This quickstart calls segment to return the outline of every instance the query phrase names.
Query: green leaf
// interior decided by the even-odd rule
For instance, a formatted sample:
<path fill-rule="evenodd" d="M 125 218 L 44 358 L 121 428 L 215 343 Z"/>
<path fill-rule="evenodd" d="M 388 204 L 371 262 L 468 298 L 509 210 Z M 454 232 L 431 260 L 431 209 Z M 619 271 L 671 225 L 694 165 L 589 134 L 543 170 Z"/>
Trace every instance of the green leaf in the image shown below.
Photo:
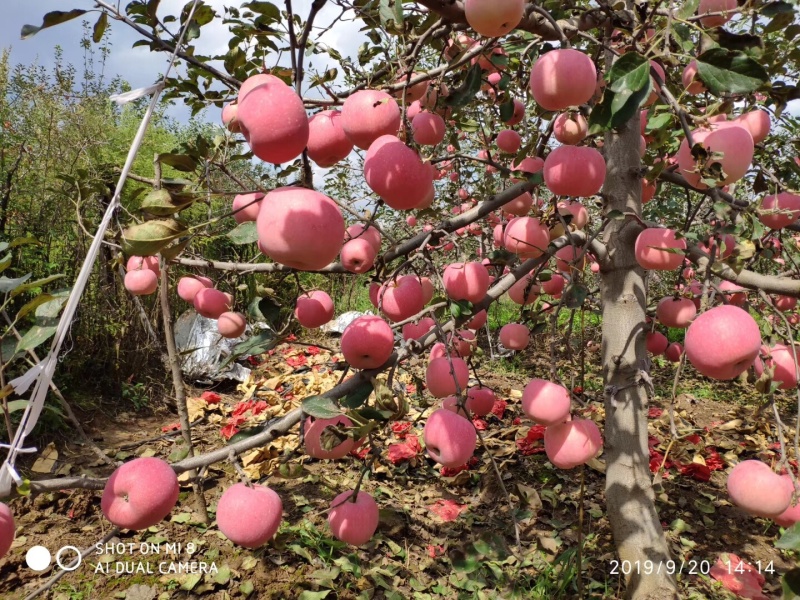
<path fill-rule="evenodd" d="M 402 4 L 402 0 L 379 0 L 379 15 L 381 24 L 385 29 L 399 33 L 403 31 L 403 24 L 404 20 Z"/>
<path fill-rule="evenodd" d="M 43 29 L 51 27 L 68 21 L 87 13 L 87 10 L 78 9 L 74 9 L 69 11 L 53 11 L 45 14 L 41 27 L 27 24 L 22 27 L 21 32 L 21 39 L 28 39 Z"/>
<path fill-rule="evenodd" d="M 15 316 L 16 320 L 22 319 L 33 311 L 39 306 L 52 300 L 53 296 L 46 294 L 41 294 L 21 307 Z"/>
<path fill-rule="evenodd" d="M 785 600 L 797 600 L 800 596 L 800 568 L 795 568 L 788 571 L 784 576 L 781 583 L 782 584 L 783 598 Z"/>
<path fill-rule="evenodd" d="M 468 104 L 475 96 L 480 89 L 482 73 L 480 66 L 476 63 L 469 70 L 463 84 L 450 95 L 447 99 L 447 105 L 455 109 L 460 108 Z"/>
<path fill-rule="evenodd" d="M 332 590 L 313 591 L 305 590 L 299 595 L 298 600 L 321 600 L 327 597 Z"/>
<path fill-rule="evenodd" d="M 142 201 L 140 208 L 144 211 L 153 215 L 160 216 L 169 216 L 178 212 L 189 206 L 195 201 L 195 197 L 189 194 L 183 195 L 178 194 L 174 196 L 167 190 L 162 188 L 158 190 L 150 190 Z"/>
<path fill-rule="evenodd" d="M 734 34 L 722 28 L 718 28 L 707 33 L 709 37 L 717 42 L 723 48 L 736 51 L 741 51 L 756 59 L 760 57 L 763 53 L 763 42 L 760 37 L 749 34 Z"/>
<path fill-rule="evenodd" d="M 123 232 L 123 250 L 127 255 L 148 256 L 155 255 L 163 248 L 186 231 L 186 227 L 173 219 L 165 219 L 161 220 L 154 220 L 131 226 Z"/>
<path fill-rule="evenodd" d="M 619 127 L 632 118 L 649 95 L 651 86 L 650 77 L 650 62 L 644 57 L 635 53 L 625 53 L 612 67 L 606 77 L 608 84 L 601 100 L 592 111 L 589 122 L 589 134 L 596 134 L 611 129 Z"/>
<path fill-rule="evenodd" d="M 11 292 L 11 296 L 15 297 L 22 293 L 23 293 L 32 289 L 41 287 L 65 277 L 63 274 L 57 274 L 29 282 L 19 286 Z"/>
<path fill-rule="evenodd" d="M 681 3 L 681 7 L 677 13 L 677 17 L 682 20 L 686 20 L 687 19 L 695 14 L 699 6 L 700 0 L 687 0 Z"/>
<path fill-rule="evenodd" d="M 246 580 L 241 583 L 239 587 L 239 592 L 246 597 L 254 592 L 254 585 L 250 580 Z"/>
<path fill-rule="evenodd" d="M 372 393 L 373 391 L 373 385 L 368 381 L 364 381 L 356 387 L 356 389 L 352 391 L 339 400 L 340 404 L 346 408 L 351 409 L 356 409 L 363 405 Z"/>
<path fill-rule="evenodd" d="M 197 161 L 192 157 L 185 154 L 173 154 L 168 153 L 164 154 L 159 154 L 156 159 L 163 164 L 170 166 L 180 171 L 191 172 L 197 168 Z"/>
<path fill-rule="evenodd" d="M 584 285 L 575 283 L 568 285 L 563 294 L 562 300 L 565 307 L 571 309 L 578 309 L 583 305 L 589 293 L 589 289 Z"/>
<path fill-rule="evenodd" d="M 248 9 L 258 14 L 266 16 L 275 21 L 280 20 L 281 17 L 279 8 L 275 5 L 269 2 L 261 1 L 253 1 L 242 5 L 242 8 Z"/>
<path fill-rule="evenodd" d="M 258 427 L 253 427 L 242 430 L 238 432 L 229 439 L 226 444 L 231 445 L 244 440 L 252 437 L 264 431 L 263 425 Z"/>
<path fill-rule="evenodd" d="M 253 221 L 249 221 L 240 224 L 226 234 L 233 244 L 237 245 L 250 244 L 254 243 L 258 241 L 258 233 L 256 227 L 256 223 Z"/>
<path fill-rule="evenodd" d="M 4 276 L 0 278 L 0 293 L 8 293 L 13 291 L 23 284 L 25 282 L 30 279 L 33 273 L 29 273 L 19 278 L 8 278 Z"/>
<path fill-rule="evenodd" d="M 499 108 L 501 121 L 506 122 L 510 120 L 513 116 L 515 108 L 514 104 L 513 99 L 512 99 L 501 104 Z"/>
<path fill-rule="evenodd" d="M 220 366 L 221 369 L 234 360 L 241 356 L 263 354 L 277 345 L 281 339 L 277 337 L 273 331 L 269 330 L 264 330 L 259 333 L 240 343 L 235 346 L 228 357 L 223 362 Z"/>
<path fill-rule="evenodd" d="M 616 93 L 634 93 L 648 87 L 650 82 L 650 61 L 638 53 L 628 52 L 618 59 L 614 64 L 606 77 L 609 89 Z"/>
<path fill-rule="evenodd" d="M 20 352 L 36 348 L 55 334 L 57 327 L 56 325 L 48 326 L 33 325 L 22 337 L 17 344 L 16 352 Z"/>
<path fill-rule="evenodd" d="M 94 43 L 99 43 L 102 39 L 104 33 L 108 25 L 108 14 L 104 11 L 103 11 L 94 26 L 93 31 L 93 36 L 92 38 Z"/>
<path fill-rule="evenodd" d="M 303 412 L 315 418 L 328 419 L 337 417 L 342 415 L 342 412 L 336 403 L 331 398 L 320 396 L 311 396 L 302 400 L 302 408 Z"/>
<path fill-rule="evenodd" d="M 794 524 L 791 528 L 787 529 L 778 541 L 775 543 L 775 547 L 780 549 L 795 550 L 795 551 L 800 550 L 800 522 Z"/>
<path fill-rule="evenodd" d="M 728 93 L 733 94 L 745 94 L 755 91 L 768 82 L 769 78 L 767 73 L 762 65 L 742 52 L 728 50 L 721 48 L 714 48 L 700 55 L 697 59 L 698 75 L 710 92 L 717 96 Z"/>
<path fill-rule="evenodd" d="M 9 413 L 25 410 L 29 404 L 28 400 L 20 399 L 11 401 L 7 403 Z"/>

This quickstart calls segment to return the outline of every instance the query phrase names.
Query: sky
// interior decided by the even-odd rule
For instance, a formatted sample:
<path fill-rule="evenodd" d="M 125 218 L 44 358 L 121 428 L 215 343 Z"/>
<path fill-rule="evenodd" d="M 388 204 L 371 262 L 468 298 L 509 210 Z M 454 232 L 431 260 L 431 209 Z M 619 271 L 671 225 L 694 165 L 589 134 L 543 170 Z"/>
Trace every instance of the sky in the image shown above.
<path fill-rule="evenodd" d="M 0 45 L 11 48 L 11 64 L 37 62 L 46 66 L 52 64 L 55 45 L 62 48 L 65 61 L 80 68 L 83 63 L 84 50 L 79 46 L 83 31 L 82 21 L 89 21 L 93 26 L 100 12 L 92 12 L 65 23 L 43 30 L 27 40 L 20 40 L 20 30 L 24 24 L 40 25 L 44 14 L 56 10 L 66 11 L 74 8 L 93 10 L 94 0 L 37 0 L 33 2 L 18 0 L 6 0 L 13 8 L 4 7 L 4 14 L 0 22 Z M 111 52 L 106 65 L 106 73 L 110 78 L 119 75 L 135 89 L 153 84 L 166 67 L 168 56 L 162 52 L 152 52 L 146 47 L 131 47 L 139 38 L 136 32 L 123 23 L 111 21 Z M 358 47 L 366 38 L 358 31 L 359 24 L 344 20 L 324 34 L 321 41 L 337 49 L 340 53 L 355 56 Z M 230 35 L 220 18 L 201 28 L 201 35 L 194 43 L 197 54 L 210 55 L 224 54 L 228 50 L 227 41 Z M 178 15 L 187 0 L 161 0 L 159 15 Z M 339 13 L 339 9 L 328 3 L 318 15 L 315 24 L 325 28 Z M 223 4 L 239 6 L 244 0 L 205 0 L 221 17 Z M 333 62 L 326 64 L 326 56 L 322 54 L 308 57 L 313 67 L 322 70 L 335 66 Z M 293 0 L 293 10 L 300 15 L 307 15 L 312 0 Z M 188 118 L 189 112 L 182 105 L 170 110 L 169 114 L 182 120 Z M 280 8 L 284 7 L 283 1 L 278 0 L 274 3 Z M 208 118 L 217 117 L 209 111 Z"/>

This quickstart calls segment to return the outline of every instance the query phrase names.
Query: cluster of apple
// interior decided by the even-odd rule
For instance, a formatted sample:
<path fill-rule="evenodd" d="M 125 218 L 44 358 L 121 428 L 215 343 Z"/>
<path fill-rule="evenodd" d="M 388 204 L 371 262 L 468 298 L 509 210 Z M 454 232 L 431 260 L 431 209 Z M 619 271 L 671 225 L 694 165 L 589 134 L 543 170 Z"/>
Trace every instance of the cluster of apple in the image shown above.
<path fill-rule="evenodd" d="M 196 311 L 204 317 L 217 320 L 218 333 L 223 337 L 236 338 L 242 335 L 246 328 L 246 319 L 243 314 L 231 311 L 233 299 L 231 295 L 215 289 L 213 281 L 204 276 L 190 276 L 181 278 L 178 283 L 177 292 L 180 298 L 193 305 Z M 124 286 L 133 295 L 148 295 L 156 292 L 160 271 L 158 256 L 131 256 L 127 262 Z"/>

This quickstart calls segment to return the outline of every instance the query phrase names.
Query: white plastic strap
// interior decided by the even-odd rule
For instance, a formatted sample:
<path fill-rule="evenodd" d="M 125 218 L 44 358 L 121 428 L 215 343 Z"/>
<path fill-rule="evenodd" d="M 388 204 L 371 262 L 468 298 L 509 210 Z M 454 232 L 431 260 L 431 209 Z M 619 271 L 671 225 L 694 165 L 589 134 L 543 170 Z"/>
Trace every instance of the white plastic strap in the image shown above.
<path fill-rule="evenodd" d="M 48 355 L 24 374 L 10 382 L 17 394 L 23 394 L 35 382 L 31 398 L 24 412 L 14 438 L 10 445 L 4 444 L 0 447 L 8 448 L 9 452 L 0 470 L 0 498 L 8 496 L 13 482 L 19 485 L 23 481 L 13 466 L 19 453 L 35 452 L 35 448 L 23 448 L 25 439 L 34 428 L 44 407 L 44 403 L 57 363 L 57 358 L 70 327 L 82 295 L 92 271 L 94 263 L 115 210 L 119 206 L 120 196 L 157 104 L 167 78 L 176 61 L 177 53 L 183 41 L 187 27 L 191 22 L 198 0 L 194 1 L 161 82 L 155 85 L 128 93 L 127 97 L 131 99 L 138 93 L 140 97 L 152 92 L 152 99 L 142 120 L 132 143 L 116 186 L 114 195 L 109 204 L 92 242 L 64 309 L 51 345 Z"/>

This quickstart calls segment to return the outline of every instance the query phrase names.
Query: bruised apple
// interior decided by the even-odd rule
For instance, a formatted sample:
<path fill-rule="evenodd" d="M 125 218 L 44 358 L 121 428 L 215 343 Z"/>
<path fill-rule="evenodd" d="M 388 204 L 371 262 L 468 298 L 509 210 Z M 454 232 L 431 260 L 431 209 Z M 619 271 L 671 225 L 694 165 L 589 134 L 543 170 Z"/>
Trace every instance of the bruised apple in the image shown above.
<path fill-rule="evenodd" d="M 331 532 L 334 537 L 346 543 L 356 546 L 364 545 L 372 538 L 379 524 L 379 509 L 373 497 L 364 491 L 359 491 L 357 495 L 352 491 L 346 491 L 336 496 L 331 504 L 331 508 L 328 514 L 328 521 Z"/>
<path fill-rule="evenodd" d="M 124 464 L 117 468 L 108 479 L 101 498 L 101 510 L 108 520 L 117 527 L 134 530 L 146 529 L 157 524 L 169 514 L 177 502 L 179 493 L 178 477 L 170 465 L 161 459 L 153 457 L 141 457 Z"/>
<path fill-rule="evenodd" d="M 442 408 L 436 410 L 428 417 L 423 432 L 423 436 L 428 455 L 435 461 L 445 467 L 456 467 L 466 464 L 474 453 L 477 441 L 477 434 L 471 421 L 456 412 Z"/>

